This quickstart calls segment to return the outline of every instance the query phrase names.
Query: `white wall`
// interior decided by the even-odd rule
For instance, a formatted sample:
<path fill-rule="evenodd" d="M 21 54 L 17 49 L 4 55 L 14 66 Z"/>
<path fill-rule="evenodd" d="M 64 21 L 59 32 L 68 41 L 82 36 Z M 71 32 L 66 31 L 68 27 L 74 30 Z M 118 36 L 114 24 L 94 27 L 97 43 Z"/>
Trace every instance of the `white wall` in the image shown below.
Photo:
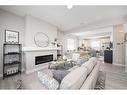
<path fill-rule="evenodd" d="M 63 46 L 61 48 L 62 50 L 62 54 L 63 54 L 65 50 L 64 39 L 64 33 L 62 31 L 58 30 L 57 33 L 58 43 Z"/>
<path fill-rule="evenodd" d="M 124 56 L 125 60 L 125 71 L 127 74 L 127 42 L 125 42 L 125 58 Z M 125 33 L 127 33 L 127 23 L 125 23 L 124 26 Z"/>
<path fill-rule="evenodd" d="M 36 47 L 34 40 L 34 35 L 38 32 L 42 32 L 46 34 L 49 38 L 49 42 L 51 46 L 51 42 L 53 42 L 55 37 L 56 39 L 57 37 L 57 28 L 54 26 L 48 23 L 43 21 L 43 20 L 30 16 L 26 16 L 26 24 L 25 28 L 26 26 L 25 30 L 26 28 L 25 35 L 25 47 Z"/>
<path fill-rule="evenodd" d="M 25 27 L 25 23 L 24 18 L 8 12 L 1 10 L 0 11 L 0 74 L 2 74 L 2 69 L 3 65 L 2 58 L 3 53 L 2 55 L 3 52 L 2 47 L 4 46 L 2 46 L 4 42 L 4 38 L 5 34 L 4 36 L 5 30 L 5 29 L 17 31 L 19 32 L 19 37 L 20 39 L 19 40 L 21 44 L 23 44 L 24 47 L 24 42 L 25 36 L 24 38 Z"/>
<path fill-rule="evenodd" d="M 67 35 L 65 35 L 64 33 L 64 40 L 63 38 L 64 42 L 64 53 L 67 52 L 67 39 L 71 38 L 74 39 L 74 43 L 76 44 L 74 44 L 76 51 L 77 49 L 77 48 L 79 45 L 79 41 L 78 37 L 70 35 L 65 34 Z"/>
<path fill-rule="evenodd" d="M 122 24 L 120 25 L 115 25 L 113 28 L 113 64 L 119 65 L 123 65 L 124 67 L 125 63 L 125 59 L 124 56 L 125 58 L 125 53 L 124 40 L 124 28 Z"/>
<path fill-rule="evenodd" d="M 47 64 L 45 64 L 35 65 L 35 56 L 40 56 L 44 55 L 53 54 L 53 58 L 56 59 L 57 57 L 57 50 L 53 50 L 53 51 L 49 49 L 55 48 L 53 47 L 56 47 L 52 45 L 51 42 L 54 42 L 54 39 L 57 38 L 57 27 L 54 26 L 40 19 L 30 16 L 26 16 L 25 21 L 25 47 L 23 47 L 29 49 L 29 50 L 34 48 L 37 49 L 38 49 L 38 48 L 35 43 L 34 41 L 34 37 L 36 33 L 41 32 L 45 33 L 48 37 L 49 39 L 49 43 L 48 47 L 41 47 L 41 49 L 48 48 L 47 50 L 40 50 L 32 51 L 32 50 L 29 52 L 24 51 L 24 61 L 25 59 L 24 63 L 27 65 L 25 65 L 25 69 L 26 73 L 27 73 L 31 72 L 36 71 L 45 67 L 47 67 Z"/>
<path fill-rule="evenodd" d="M 64 45 L 64 33 L 62 31 L 58 30 L 57 33 L 57 37 L 59 42 L 57 43 L 61 43 L 59 44 Z"/>

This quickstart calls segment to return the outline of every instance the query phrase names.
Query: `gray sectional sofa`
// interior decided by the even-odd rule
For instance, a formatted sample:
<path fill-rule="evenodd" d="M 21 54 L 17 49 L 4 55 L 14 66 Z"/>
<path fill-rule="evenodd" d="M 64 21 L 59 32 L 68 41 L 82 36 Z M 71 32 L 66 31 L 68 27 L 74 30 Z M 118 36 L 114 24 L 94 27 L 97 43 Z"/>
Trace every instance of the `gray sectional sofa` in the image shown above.
<path fill-rule="evenodd" d="M 55 80 L 55 84 L 59 85 L 59 87 L 57 86 L 59 88 L 52 88 L 55 89 L 67 89 L 65 90 L 72 89 L 81 89 L 79 90 L 88 89 L 94 89 L 98 77 L 99 69 L 101 62 L 94 57 L 92 58 L 91 58 L 86 62 L 80 66 L 76 66 L 70 69 L 68 74 L 62 79 L 61 83 L 58 84 L 55 79 L 52 80 Z M 25 79 L 25 77 L 21 80 L 23 80 L 23 85 L 24 89 L 49 89 L 46 85 L 45 87 L 45 83 L 44 85 L 43 82 L 38 78 L 38 74 L 36 72 L 35 74 L 31 76 L 32 75 L 26 76 L 29 77 Z M 53 78 L 53 75 L 51 70 L 48 70 L 43 72 L 46 72 L 44 73 L 51 77 Z M 33 82 L 30 82 L 31 81 Z"/>

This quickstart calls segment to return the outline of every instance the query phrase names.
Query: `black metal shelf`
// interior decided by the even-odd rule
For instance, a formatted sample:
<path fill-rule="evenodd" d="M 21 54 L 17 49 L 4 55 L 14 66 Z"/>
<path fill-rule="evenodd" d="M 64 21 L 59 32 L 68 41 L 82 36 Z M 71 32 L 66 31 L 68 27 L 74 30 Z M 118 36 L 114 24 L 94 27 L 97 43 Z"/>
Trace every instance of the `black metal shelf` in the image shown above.
<path fill-rule="evenodd" d="M 21 62 L 19 61 L 14 61 L 10 63 L 4 63 L 5 66 L 12 65 L 21 64 Z"/>
<path fill-rule="evenodd" d="M 5 55 L 10 55 L 21 54 L 20 52 L 9 52 L 7 53 L 3 54 Z"/>
<path fill-rule="evenodd" d="M 16 74 L 21 73 L 22 70 L 21 69 L 22 66 L 21 65 L 22 61 L 21 63 L 22 57 L 22 51 L 21 46 L 23 45 L 19 44 L 13 44 L 5 43 L 3 46 L 3 56 L 4 54 L 3 59 L 3 79 L 7 76 L 11 76 Z M 16 65 L 17 69 L 16 70 L 18 70 L 18 72 L 7 75 L 6 73 L 9 68 L 12 68 L 12 72 L 14 70 L 15 70 L 13 67 L 15 67 Z M 14 56 L 20 56 L 15 58 L 17 58 L 15 62 L 14 59 L 15 61 Z M 13 60 L 11 61 L 13 62 L 8 62 L 9 59 Z M 15 47 L 17 48 L 15 52 L 15 50 L 14 46 Z M 11 51 L 7 50 L 10 49 L 11 49 Z M 11 52 L 12 51 L 14 52 Z"/>
<path fill-rule="evenodd" d="M 22 45 L 18 43 L 15 44 L 11 43 L 10 43 L 6 43 L 3 45 Z"/>

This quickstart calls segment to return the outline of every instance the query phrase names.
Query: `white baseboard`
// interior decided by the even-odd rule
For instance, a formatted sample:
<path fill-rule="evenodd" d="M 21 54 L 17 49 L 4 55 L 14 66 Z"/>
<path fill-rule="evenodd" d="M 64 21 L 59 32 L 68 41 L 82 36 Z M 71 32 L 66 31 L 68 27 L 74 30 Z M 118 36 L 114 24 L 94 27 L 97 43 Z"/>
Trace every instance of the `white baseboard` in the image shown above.
<path fill-rule="evenodd" d="M 113 65 L 121 66 L 124 67 L 125 65 L 117 63 L 113 63 Z"/>
<path fill-rule="evenodd" d="M 40 70 L 43 69 L 47 68 L 47 64 L 46 66 L 42 66 L 42 67 L 29 70 L 26 70 L 26 74 L 29 74 Z"/>

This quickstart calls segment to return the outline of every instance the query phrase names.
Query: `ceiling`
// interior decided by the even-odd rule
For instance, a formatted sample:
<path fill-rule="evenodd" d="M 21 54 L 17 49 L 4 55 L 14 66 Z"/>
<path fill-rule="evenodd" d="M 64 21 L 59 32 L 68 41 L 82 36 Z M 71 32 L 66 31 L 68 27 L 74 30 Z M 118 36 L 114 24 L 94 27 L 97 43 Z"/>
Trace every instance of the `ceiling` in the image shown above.
<path fill-rule="evenodd" d="M 69 9 L 68 10 L 67 6 L 53 6 L 49 5 L 51 6 L 46 6 L 42 5 L 44 6 L 0 6 L 0 8 L 7 11 L 12 12 L 18 15 L 23 16 L 29 15 L 34 16 L 43 20 L 49 23 L 58 27 L 61 31 L 66 32 L 70 31 L 71 30 L 76 28 L 76 29 L 81 27 L 82 26 L 84 27 L 88 25 L 93 24 L 96 22 L 103 21 L 105 21 L 116 18 L 126 18 L 127 14 L 127 6 L 84 6 L 73 6 L 73 8 Z"/>
<path fill-rule="evenodd" d="M 72 34 L 79 37 L 81 39 L 93 39 L 105 37 L 110 37 L 112 35 L 113 31 L 113 27 L 104 27 L 106 28 L 102 28 L 89 31 L 82 32 L 74 33 L 70 33 Z"/>

